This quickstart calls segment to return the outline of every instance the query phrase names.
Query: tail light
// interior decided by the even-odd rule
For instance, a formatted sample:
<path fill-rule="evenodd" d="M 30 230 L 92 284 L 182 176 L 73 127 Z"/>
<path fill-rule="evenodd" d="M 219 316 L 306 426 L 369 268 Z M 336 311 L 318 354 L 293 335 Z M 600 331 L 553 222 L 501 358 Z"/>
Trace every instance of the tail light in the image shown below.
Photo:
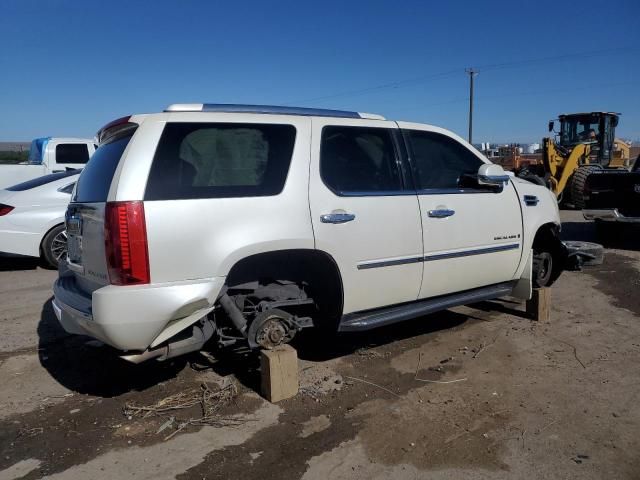
<path fill-rule="evenodd" d="M 110 202 L 106 204 L 105 215 L 105 242 L 108 272 L 111 284 L 118 285 L 125 285 L 148 284 L 150 280 L 147 241 L 144 205 L 142 201 L 133 201 L 129 202 Z"/>
<path fill-rule="evenodd" d="M 0 204 L 0 216 L 2 216 L 6 215 L 11 212 L 14 208 L 14 207 L 7 205 L 3 204 Z"/>

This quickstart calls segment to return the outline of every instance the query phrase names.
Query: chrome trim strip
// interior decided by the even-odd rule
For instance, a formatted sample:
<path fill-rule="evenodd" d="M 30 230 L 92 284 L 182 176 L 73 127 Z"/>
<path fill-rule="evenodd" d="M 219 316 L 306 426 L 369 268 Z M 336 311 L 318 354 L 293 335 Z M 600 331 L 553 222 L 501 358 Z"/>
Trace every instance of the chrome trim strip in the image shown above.
<path fill-rule="evenodd" d="M 416 193 L 419 195 L 431 195 L 468 194 L 490 194 L 501 193 L 502 189 L 500 189 L 496 188 L 450 188 L 448 189 L 444 188 L 422 189 L 417 190 Z"/>
<path fill-rule="evenodd" d="M 417 263 L 429 261 L 478 255 L 501 252 L 520 248 L 520 243 L 510 244 L 464 251 L 422 256 L 409 257 L 400 259 L 389 260 L 367 263 L 361 263 L 357 264 L 357 269 L 362 270 L 385 267 Z"/>
<path fill-rule="evenodd" d="M 496 246 L 464 251 L 430 255 L 424 257 L 424 261 L 432 261 L 444 259 L 463 257 L 484 254 L 493 253 L 511 250 L 520 248 L 520 244 L 516 243 L 517 244 L 512 244 Z"/>
<path fill-rule="evenodd" d="M 415 257 L 411 257 L 400 259 L 389 260 L 369 263 L 361 263 L 357 265 L 357 269 L 361 270 L 391 266 L 401 265 L 408 264 L 419 263 L 423 261 L 423 256 L 417 256 Z"/>

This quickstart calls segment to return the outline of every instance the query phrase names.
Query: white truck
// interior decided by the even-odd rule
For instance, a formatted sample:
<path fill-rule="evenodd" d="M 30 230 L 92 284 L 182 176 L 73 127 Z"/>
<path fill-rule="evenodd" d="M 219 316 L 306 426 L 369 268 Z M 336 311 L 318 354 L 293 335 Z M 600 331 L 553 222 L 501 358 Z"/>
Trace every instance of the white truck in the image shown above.
<path fill-rule="evenodd" d="M 94 140 L 79 138 L 61 138 L 43 137 L 34 139 L 31 144 L 27 162 L 18 164 L 0 164 L 0 189 L 7 187 L 48 174 L 83 168 L 96 148 Z"/>
<path fill-rule="evenodd" d="M 162 360 L 200 349 L 213 335 L 221 346 L 244 341 L 252 348 L 271 348 L 291 340 L 298 330 L 311 326 L 328 331 L 352 332 L 372 329 L 454 306 L 510 295 L 530 299 L 533 287 L 549 286 L 561 273 L 567 254 L 558 236 L 560 221 L 556 197 L 546 188 L 509 175 L 452 132 L 430 125 L 389 121 L 377 115 L 318 109 L 240 105 L 191 104 L 171 106 L 163 113 L 125 117 L 107 125 L 97 134 L 100 146 L 80 176 L 66 214 L 68 252 L 55 283 L 53 308 L 66 332 L 91 336 L 119 350 L 124 359 L 137 363 L 151 358 Z"/>

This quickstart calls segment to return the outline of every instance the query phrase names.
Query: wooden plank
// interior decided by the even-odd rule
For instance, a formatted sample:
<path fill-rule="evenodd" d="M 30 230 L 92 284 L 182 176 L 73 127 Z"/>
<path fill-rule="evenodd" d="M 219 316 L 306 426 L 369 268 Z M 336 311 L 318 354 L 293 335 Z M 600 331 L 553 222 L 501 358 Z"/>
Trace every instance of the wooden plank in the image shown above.
<path fill-rule="evenodd" d="M 542 322 L 550 322 L 551 298 L 551 288 L 542 288 L 533 290 L 532 298 L 526 302 L 526 311 L 531 319 Z"/>
<path fill-rule="evenodd" d="M 261 350 L 261 383 L 262 395 L 268 400 L 273 403 L 295 396 L 298 392 L 299 385 L 298 376 L 298 364 L 296 351 L 289 345 L 282 345 L 271 350 Z"/>

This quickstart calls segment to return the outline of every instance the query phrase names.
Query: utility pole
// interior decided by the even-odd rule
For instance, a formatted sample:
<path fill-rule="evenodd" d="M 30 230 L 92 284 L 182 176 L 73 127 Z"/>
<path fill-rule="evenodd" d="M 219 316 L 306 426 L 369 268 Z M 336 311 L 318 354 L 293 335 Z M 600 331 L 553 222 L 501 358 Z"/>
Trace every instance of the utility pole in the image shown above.
<path fill-rule="evenodd" d="M 474 77 L 478 75 L 478 71 L 472 68 L 468 68 L 464 71 L 469 74 L 470 80 L 469 108 L 468 129 L 468 142 L 472 144 L 473 119 L 473 107 L 474 85 Z"/>

